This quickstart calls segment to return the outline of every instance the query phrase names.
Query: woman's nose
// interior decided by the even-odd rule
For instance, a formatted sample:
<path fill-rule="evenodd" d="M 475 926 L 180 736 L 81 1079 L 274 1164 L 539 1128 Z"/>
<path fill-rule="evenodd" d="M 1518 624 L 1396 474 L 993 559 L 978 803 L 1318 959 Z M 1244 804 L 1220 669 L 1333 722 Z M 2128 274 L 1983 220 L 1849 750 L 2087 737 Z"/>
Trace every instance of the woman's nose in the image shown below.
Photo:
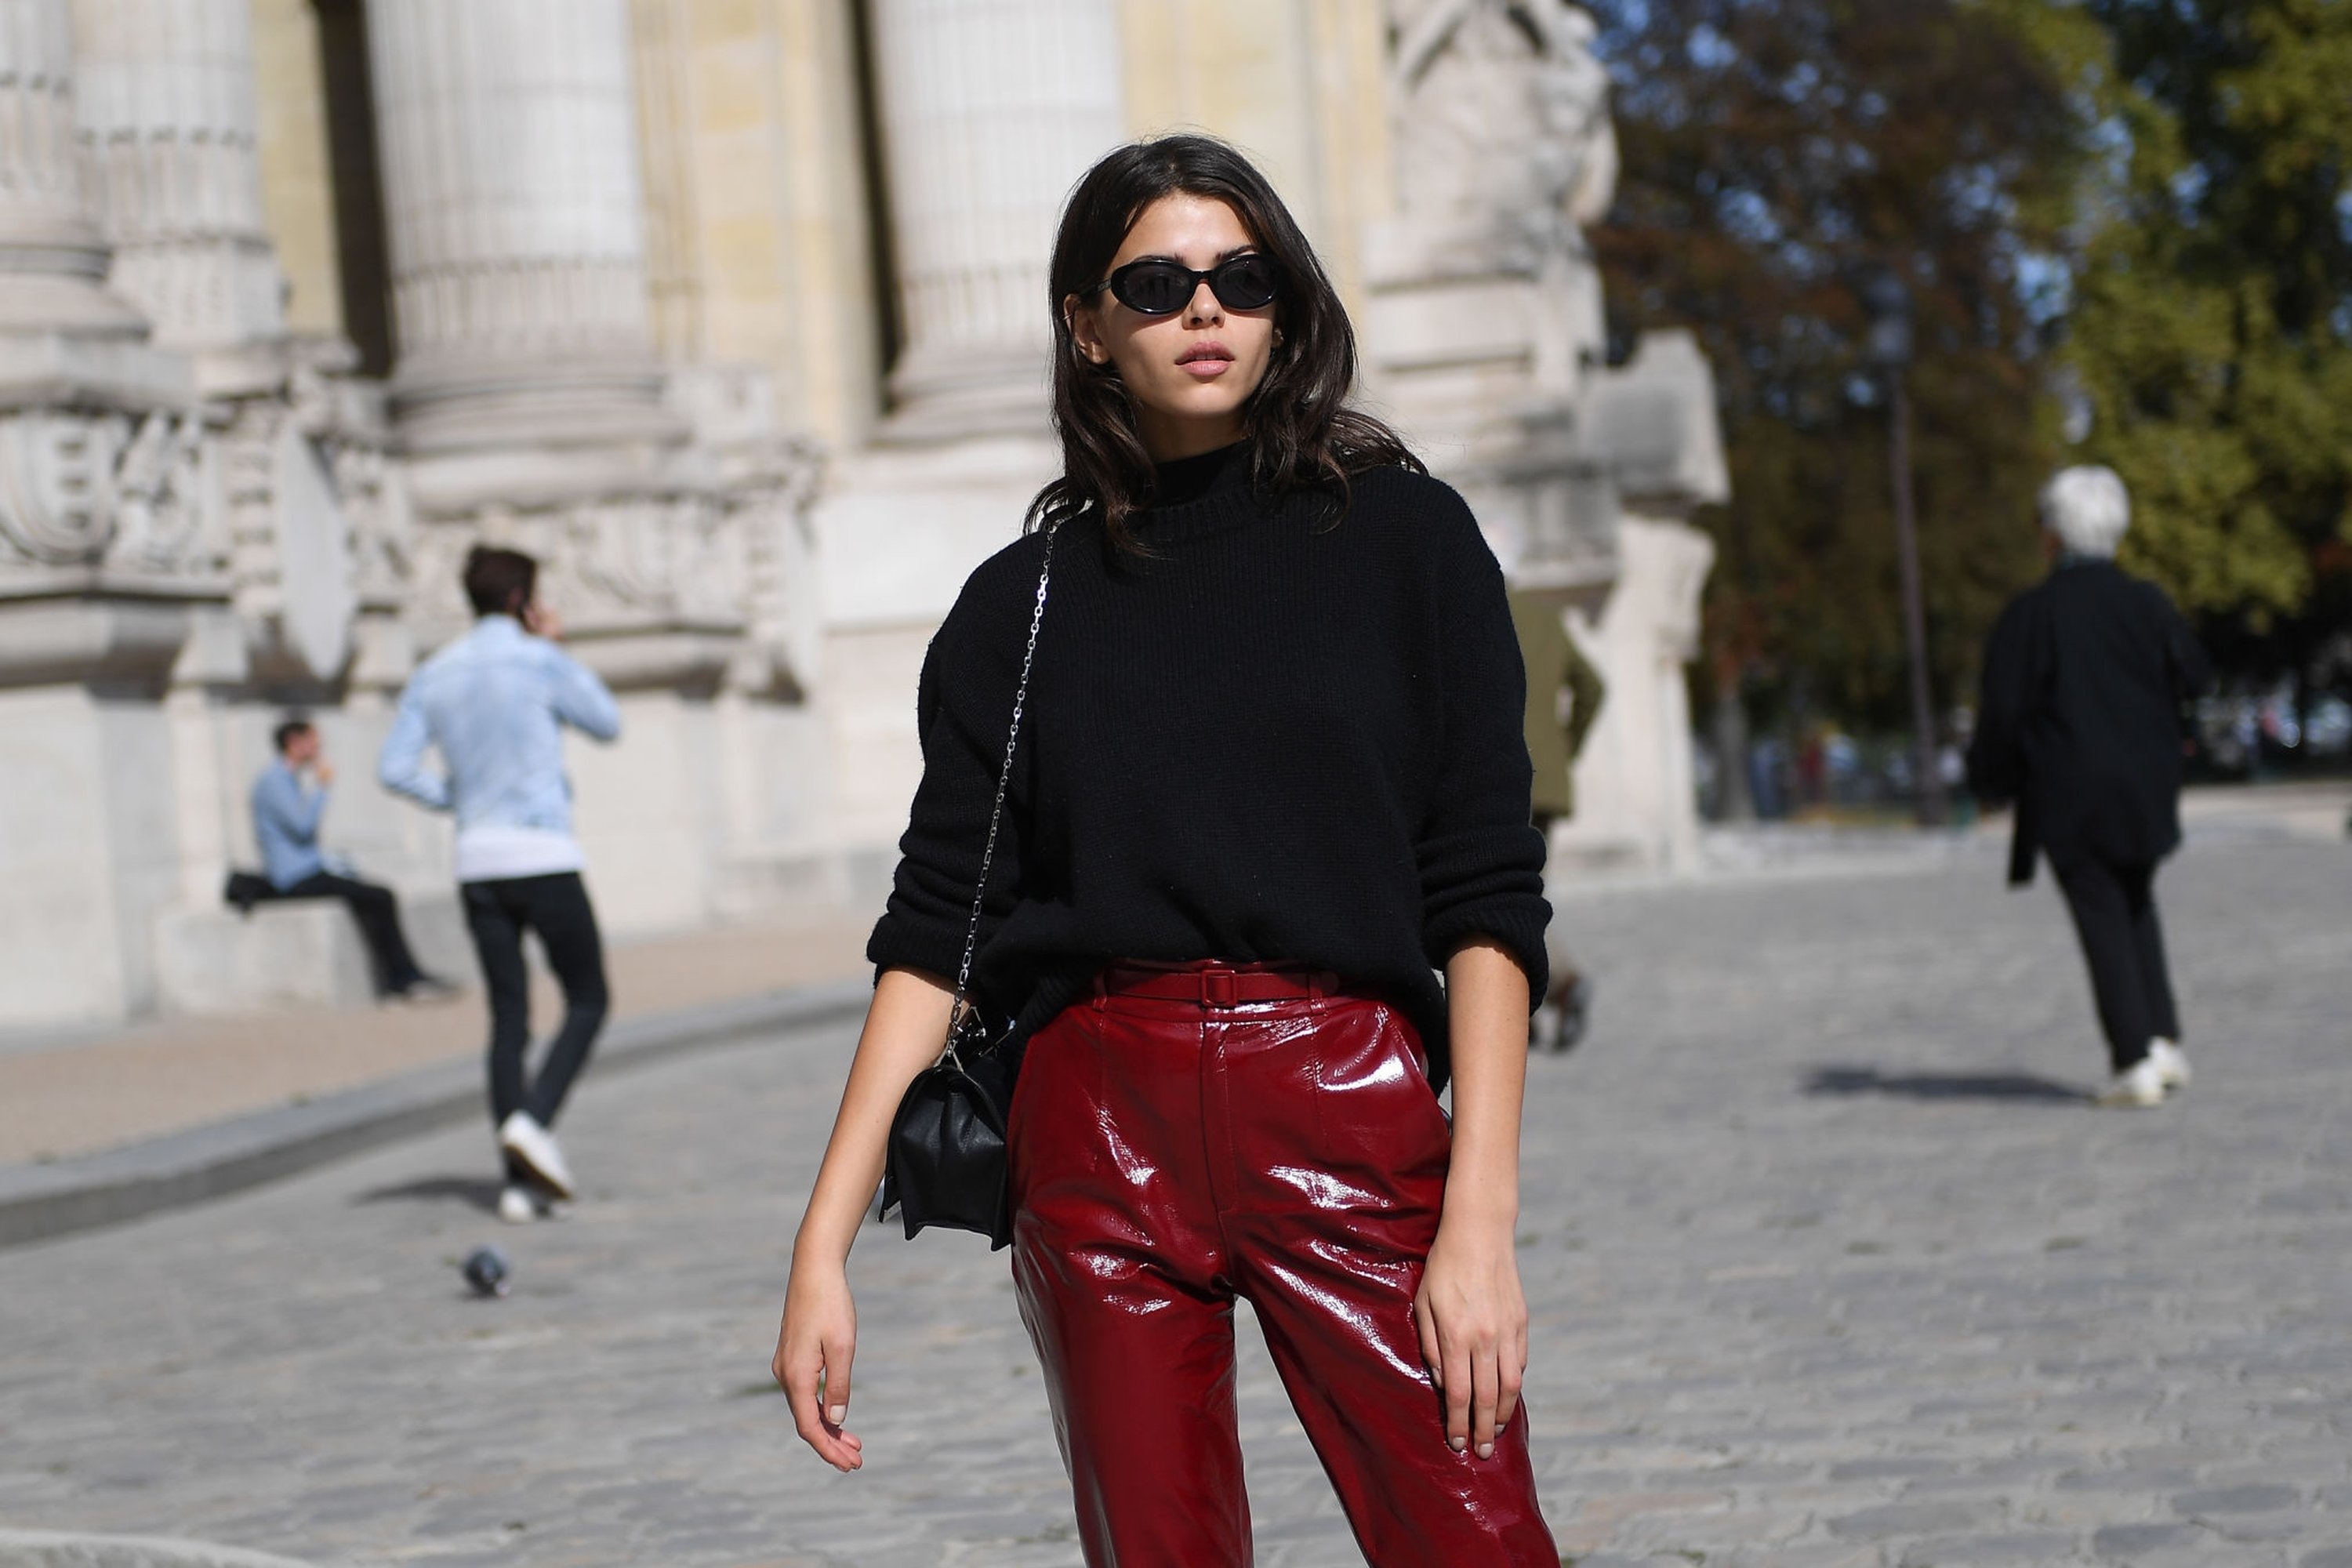
<path fill-rule="evenodd" d="M 1184 323 L 1187 327 L 1210 325 L 1222 321 L 1223 307 L 1208 279 L 1204 279 L 1198 283 L 1184 313 Z"/>

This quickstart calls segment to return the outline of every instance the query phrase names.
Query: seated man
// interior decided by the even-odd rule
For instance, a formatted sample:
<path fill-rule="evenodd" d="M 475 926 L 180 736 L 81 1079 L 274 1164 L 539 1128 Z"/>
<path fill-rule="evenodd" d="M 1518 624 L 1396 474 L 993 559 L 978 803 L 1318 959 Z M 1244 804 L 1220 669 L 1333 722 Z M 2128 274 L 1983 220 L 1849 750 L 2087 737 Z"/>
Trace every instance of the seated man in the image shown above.
<path fill-rule="evenodd" d="M 403 998 L 448 992 L 452 986 L 424 973 L 415 963 L 400 928 L 395 896 L 389 889 L 350 877 L 348 865 L 330 862 L 318 847 L 318 831 L 334 770 L 322 754 L 320 738 L 309 721 L 296 716 L 280 724 L 273 734 L 278 756 L 257 778 L 251 794 L 255 835 L 264 858 L 268 890 L 254 890 L 263 900 L 341 898 L 350 906 L 370 950 L 379 996 Z"/>

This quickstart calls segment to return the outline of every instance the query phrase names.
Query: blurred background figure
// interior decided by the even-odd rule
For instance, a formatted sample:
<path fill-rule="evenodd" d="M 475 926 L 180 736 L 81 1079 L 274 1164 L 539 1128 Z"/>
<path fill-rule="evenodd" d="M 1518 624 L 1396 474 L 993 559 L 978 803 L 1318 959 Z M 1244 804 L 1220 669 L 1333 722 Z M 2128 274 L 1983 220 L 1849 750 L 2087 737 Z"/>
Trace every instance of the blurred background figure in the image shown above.
<path fill-rule="evenodd" d="M 425 973 L 416 963 L 400 924 L 396 896 L 389 888 L 358 879 L 348 863 L 321 850 L 318 836 L 335 773 L 317 730 L 308 719 L 297 715 L 281 721 L 272 735 L 278 756 L 257 776 L 250 794 L 255 839 L 265 860 L 262 879 L 241 877 L 233 881 L 231 898 L 244 909 L 261 901 L 339 898 L 348 904 L 369 948 L 373 973 L 379 996 L 399 999 L 446 994 L 454 988 L 446 982 Z"/>
<path fill-rule="evenodd" d="M 536 602 L 538 563 L 520 552 L 477 545 L 466 560 L 462 585 L 478 618 L 473 631 L 430 658 L 409 681 L 378 763 L 384 786 L 457 818 L 455 865 L 466 918 L 481 963 L 491 1016 L 488 1068 L 491 1111 L 508 1176 L 498 1207 L 502 1220 L 526 1223 L 574 1196 L 573 1180 L 551 1128 L 606 1017 L 609 997 L 597 920 L 581 876 L 585 860 L 572 826 L 572 791 L 563 766 L 562 730 L 566 724 L 604 742 L 619 736 L 619 710 L 604 682 L 557 646 L 561 624 Z M 525 930 L 536 931 L 565 997 L 565 1016 L 536 1078 L 526 1081 L 530 991 L 522 945 Z M 427 746 L 439 750 L 444 772 L 425 765 Z"/>
<path fill-rule="evenodd" d="M 1548 854 L 1554 825 L 1571 817 L 1575 808 L 1573 770 L 1606 692 L 1602 679 L 1569 634 L 1559 604 L 1524 590 L 1510 594 L 1511 612 L 1527 673 L 1525 736 L 1534 772 L 1532 793 L 1533 824 L 1545 837 Z M 1546 933 L 1551 976 L 1545 998 L 1530 1022 L 1530 1043 L 1565 1053 L 1580 1040 L 1588 1020 L 1592 986 L 1566 950 L 1557 913 Z"/>
<path fill-rule="evenodd" d="M 2080 936 L 2116 1077 L 2099 1101 L 2115 1107 L 2152 1108 L 2189 1081 L 2152 887 L 2158 863 L 2179 846 L 2184 708 L 2210 679 L 2206 657 L 2162 591 L 2121 571 L 2112 558 L 2129 523 L 2129 498 L 2118 475 L 2103 467 L 2073 467 L 2059 473 L 2041 493 L 2041 518 L 2054 567 L 2043 582 L 2016 597 L 1997 622 L 1985 652 L 1981 701 L 1968 771 L 1980 801 L 2016 803 L 2009 880 L 2030 882 L 2037 852 L 2051 859 Z"/>

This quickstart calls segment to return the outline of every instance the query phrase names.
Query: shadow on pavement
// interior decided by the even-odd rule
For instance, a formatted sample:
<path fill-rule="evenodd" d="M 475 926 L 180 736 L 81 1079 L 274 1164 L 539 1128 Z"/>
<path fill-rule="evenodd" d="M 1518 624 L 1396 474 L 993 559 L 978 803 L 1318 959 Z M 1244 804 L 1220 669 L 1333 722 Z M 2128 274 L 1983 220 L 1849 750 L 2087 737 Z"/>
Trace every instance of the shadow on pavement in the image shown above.
<path fill-rule="evenodd" d="M 1811 1068 L 1804 1082 L 1804 1092 L 1814 1095 L 1876 1095 L 1927 1101 L 1984 1100 L 2049 1105 L 2081 1105 L 2095 1098 L 2087 1089 L 2025 1072 L 1948 1073 L 1889 1073 L 1869 1067 L 1826 1066 Z"/>
<path fill-rule="evenodd" d="M 457 1201 L 486 1213 L 495 1212 L 501 1187 L 495 1179 L 452 1176 L 430 1176 L 394 1185 L 377 1188 L 360 1194 L 352 1200 L 353 1205 L 397 1201 L 416 1202 Z"/>

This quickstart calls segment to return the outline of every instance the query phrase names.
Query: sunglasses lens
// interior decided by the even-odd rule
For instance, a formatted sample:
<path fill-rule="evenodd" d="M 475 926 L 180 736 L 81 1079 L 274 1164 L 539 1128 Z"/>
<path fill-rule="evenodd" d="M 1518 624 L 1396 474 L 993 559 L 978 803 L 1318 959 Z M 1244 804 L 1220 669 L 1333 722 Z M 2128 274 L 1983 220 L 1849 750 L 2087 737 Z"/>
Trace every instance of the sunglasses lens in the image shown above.
<path fill-rule="evenodd" d="M 1255 310 L 1271 303 L 1276 295 L 1276 275 L 1272 262 L 1262 255 L 1253 254 L 1233 258 L 1216 268 L 1210 280 L 1220 300 L 1230 310 Z"/>
<path fill-rule="evenodd" d="M 1145 315 L 1162 315 L 1178 311 L 1189 301 L 1196 285 L 1191 274 L 1183 268 L 1164 263 L 1149 262 L 1123 268 L 1112 279 L 1112 291 L 1121 303 Z"/>

